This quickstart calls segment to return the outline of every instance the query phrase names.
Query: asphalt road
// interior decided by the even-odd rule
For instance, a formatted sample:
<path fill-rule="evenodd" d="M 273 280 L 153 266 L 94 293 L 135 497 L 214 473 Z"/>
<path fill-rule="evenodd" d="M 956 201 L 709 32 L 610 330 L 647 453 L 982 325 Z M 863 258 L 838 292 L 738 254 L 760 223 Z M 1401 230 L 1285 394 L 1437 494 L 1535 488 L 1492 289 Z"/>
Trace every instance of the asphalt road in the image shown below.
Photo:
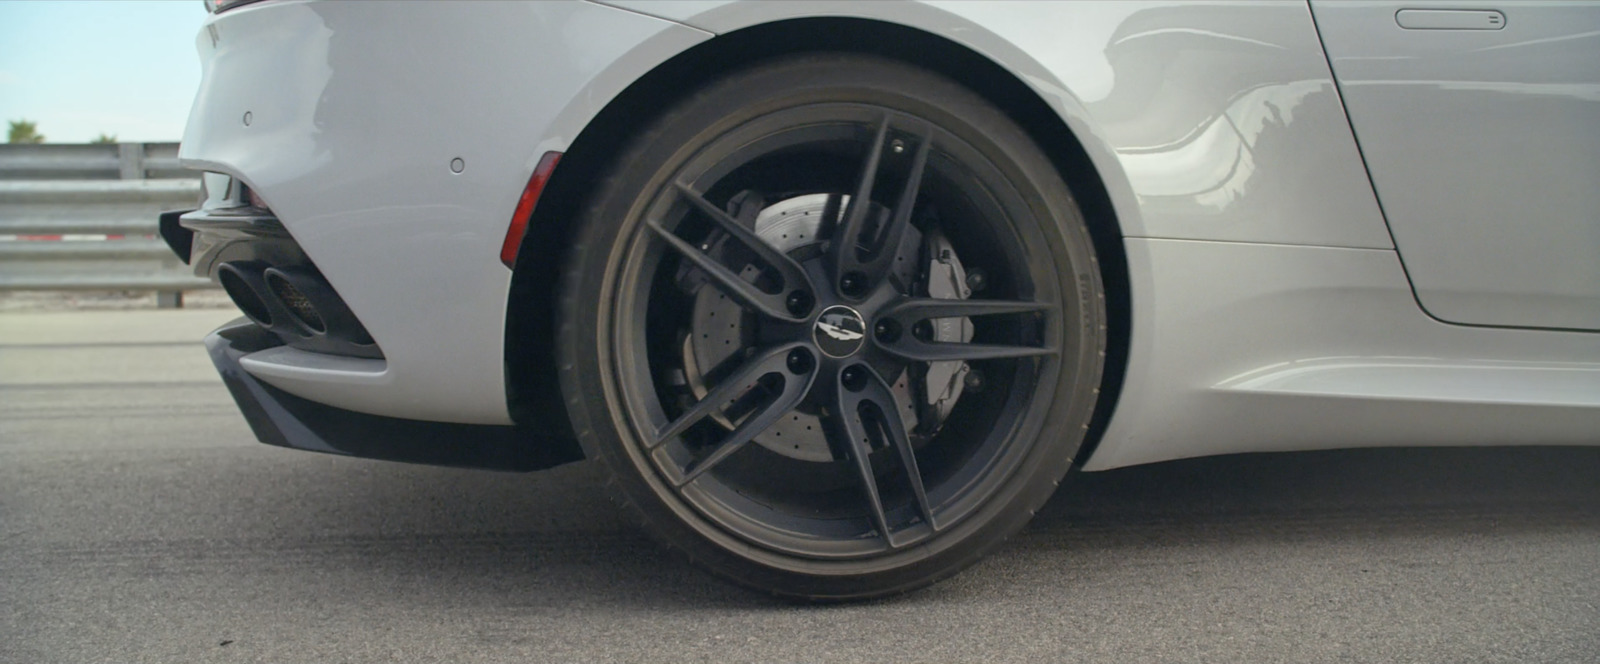
<path fill-rule="evenodd" d="M 1075 477 L 1022 535 L 981 565 L 935 588 L 893 600 L 846 606 L 794 606 L 732 588 L 688 568 L 626 525 L 595 485 L 600 469 L 584 462 L 531 476 L 428 468 L 280 450 L 255 443 L 194 339 L 227 316 L 223 311 L 0 314 L 0 662 L 928 661 L 1259 662 L 1600 662 L 1600 449 L 1399 450 L 1232 457 L 1172 463 Z"/>

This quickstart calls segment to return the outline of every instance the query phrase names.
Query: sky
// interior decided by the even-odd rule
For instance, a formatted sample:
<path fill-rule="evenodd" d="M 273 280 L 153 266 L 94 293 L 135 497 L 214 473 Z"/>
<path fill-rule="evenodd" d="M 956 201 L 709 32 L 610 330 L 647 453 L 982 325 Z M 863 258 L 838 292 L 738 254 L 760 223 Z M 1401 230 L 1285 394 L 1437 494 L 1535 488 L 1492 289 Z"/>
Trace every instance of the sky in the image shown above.
<path fill-rule="evenodd" d="M 90 142 L 103 133 L 131 142 L 178 141 L 201 76 L 194 43 L 206 13 L 201 0 L 26 1 L 0 0 L 0 121 L 32 120 L 49 143 Z"/>

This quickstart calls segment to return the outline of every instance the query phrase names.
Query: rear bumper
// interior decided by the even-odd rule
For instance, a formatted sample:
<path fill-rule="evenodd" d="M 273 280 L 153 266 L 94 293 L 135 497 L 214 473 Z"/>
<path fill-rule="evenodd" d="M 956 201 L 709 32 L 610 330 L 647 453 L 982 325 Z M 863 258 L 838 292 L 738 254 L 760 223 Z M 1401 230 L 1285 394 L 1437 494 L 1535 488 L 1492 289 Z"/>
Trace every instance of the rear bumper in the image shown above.
<path fill-rule="evenodd" d="M 256 437 L 265 444 L 334 454 L 433 465 L 455 466 L 511 471 L 532 471 L 582 459 L 582 455 L 574 441 L 548 438 L 532 427 L 459 424 L 411 420 L 358 413 L 321 404 L 295 396 L 259 381 L 241 366 L 243 356 L 282 345 L 281 340 L 242 317 L 209 334 L 205 340 L 208 353 Z"/>
<path fill-rule="evenodd" d="M 186 168 L 226 175 L 248 186 L 277 219 L 287 239 L 317 271 L 381 350 L 354 361 L 338 349 L 285 347 L 242 360 L 250 375 L 291 395 L 348 410 L 388 417 L 482 425 L 510 425 L 505 326 L 512 273 L 499 260 L 512 214 L 541 154 L 564 149 L 601 106 L 639 72 L 706 36 L 690 28 L 601 5 L 579 2 L 306 2 L 287 0 L 246 5 L 211 17 L 197 38 L 203 74 L 178 156 Z M 207 256 L 202 237 L 194 237 L 193 256 Z M 235 260 L 225 247 L 215 259 Z"/>

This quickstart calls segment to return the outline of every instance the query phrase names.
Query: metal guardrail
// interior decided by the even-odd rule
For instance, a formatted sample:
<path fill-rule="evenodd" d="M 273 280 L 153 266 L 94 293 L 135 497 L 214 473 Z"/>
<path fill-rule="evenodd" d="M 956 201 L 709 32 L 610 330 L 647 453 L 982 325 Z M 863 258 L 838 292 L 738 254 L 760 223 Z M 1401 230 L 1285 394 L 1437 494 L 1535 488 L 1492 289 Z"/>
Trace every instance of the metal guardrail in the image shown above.
<path fill-rule="evenodd" d="M 200 181 L 194 172 L 178 168 L 176 143 L 0 145 L 0 290 L 98 290 L 157 291 L 160 306 L 181 306 L 183 290 L 215 288 L 211 281 L 197 277 L 157 238 L 157 216 L 161 211 L 194 207 L 200 195 Z"/>
<path fill-rule="evenodd" d="M 195 178 L 196 174 L 181 167 L 177 159 L 178 143 L 118 143 L 114 144 L 0 144 L 0 180 L 142 179 Z"/>

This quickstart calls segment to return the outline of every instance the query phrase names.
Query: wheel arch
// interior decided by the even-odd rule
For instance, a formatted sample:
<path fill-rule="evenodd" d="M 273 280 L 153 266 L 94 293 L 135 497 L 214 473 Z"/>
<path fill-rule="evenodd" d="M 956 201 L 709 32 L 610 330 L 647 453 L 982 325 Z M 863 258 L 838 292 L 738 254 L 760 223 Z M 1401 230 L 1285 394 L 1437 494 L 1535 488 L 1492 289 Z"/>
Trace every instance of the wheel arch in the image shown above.
<path fill-rule="evenodd" d="M 623 89 L 592 117 L 571 142 L 531 217 L 515 268 L 507 304 L 505 347 L 508 408 L 516 421 L 563 428 L 570 438 L 570 425 L 560 390 L 553 347 L 556 334 L 559 278 L 580 213 L 596 186 L 596 179 L 606 172 L 636 130 L 679 99 L 711 81 L 760 61 L 810 52 L 844 52 L 888 58 L 937 72 L 975 91 L 1005 112 L 1041 146 L 1077 199 L 1092 235 L 1107 296 L 1107 337 L 1106 360 L 1095 417 L 1075 462 L 1079 465 L 1090 456 L 1112 412 L 1124 377 L 1130 332 L 1129 279 L 1120 223 L 1106 184 L 1106 168 L 1100 168 L 1058 109 L 1009 69 L 967 45 L 921 29 L 880 20 L 847 17 L 787 18 L 735 30 L 694 45 L 664 61 Z"/>

